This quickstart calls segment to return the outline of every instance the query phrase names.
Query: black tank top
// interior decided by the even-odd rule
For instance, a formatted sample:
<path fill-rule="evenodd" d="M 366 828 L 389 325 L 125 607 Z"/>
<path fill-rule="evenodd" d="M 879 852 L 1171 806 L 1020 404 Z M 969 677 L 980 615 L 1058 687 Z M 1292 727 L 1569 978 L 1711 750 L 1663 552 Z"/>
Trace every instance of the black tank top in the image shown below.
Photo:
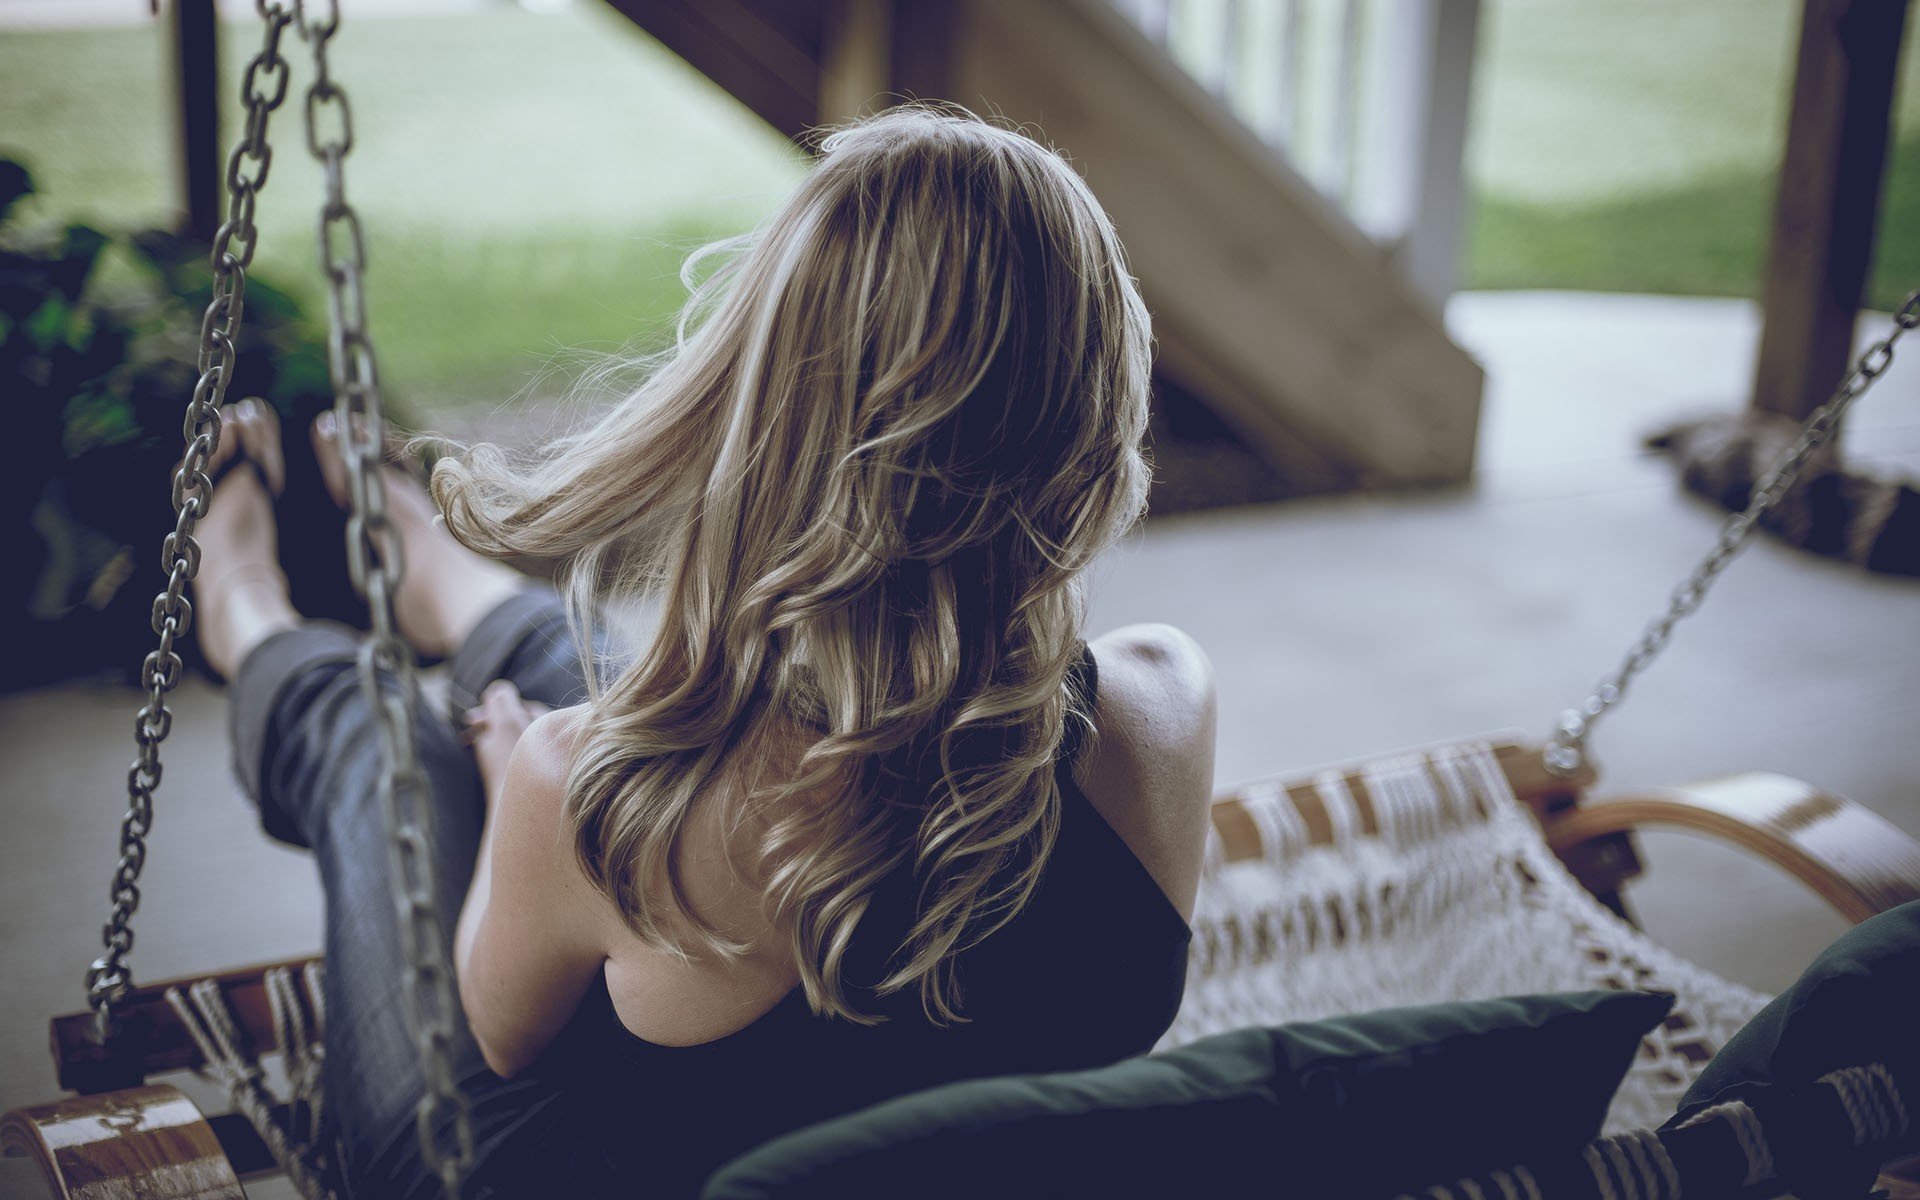
<path fill-rule="evenodd" d="M 871 991 L 908 928 L 915 904 L 910 871 L 881 883 L 849 949 L 845 978 L 856 1010 L 888 1018 L 872 1027 L 814 1014 L 798 986 L 750 1025 L 716 1040 L 679 1048 L 645 1041 L 620 1024 L 602 975 L 539 1065 L 505 1086 L 517 1099 L 490 1113 L 484 1096 L 476 1108 L 482 1178 L 496 1194 L 631 1194 L 651 1198 L 695 1197 L 708 1174 L 729 1159 L 771 1137 L 909 1091 L 976 1076 L 1090 1068 L 1146 1052 L 1170 1026 L 1183 994 L 1191 929 L 1145 867 L 1075 784 L 1071 770 L 1080 742 L 1072 722 L 1055 764 L 1063 808 L 1058 838 L 1030 901 L 1010 922 L 961 955 L 956 969 L 967 1023 L 940 1027 L 925 1018 L 916 986 L 879 998 Z M 1090 713 L 1098 679 L 1093 655 L 1085 647 L 1071 679 Z"/>

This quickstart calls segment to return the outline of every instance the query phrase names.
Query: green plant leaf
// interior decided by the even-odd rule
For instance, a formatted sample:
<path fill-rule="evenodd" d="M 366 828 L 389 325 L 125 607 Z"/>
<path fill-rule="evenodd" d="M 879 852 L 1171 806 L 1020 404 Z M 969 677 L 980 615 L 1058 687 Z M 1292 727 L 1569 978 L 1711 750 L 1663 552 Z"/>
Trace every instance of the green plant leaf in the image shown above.
<path fill-rule="evenodd" d="M 48 282 L 68 302 L 78 302 L 101 254 L 111 240 L 107 235 L 89 225 L 74 223 L 66 227 L 61 239 L 57 259 L 51 266 Z"/>
<path fill-rule="evenodd" d="M 0 158 L 0 221 L 4 221 L 10 214 L 15 203 L 36 190 L 29 171 L 24 164 L 9 158 Z"/>
<path fill-rule="evenodd" d="M 88 391 L 74 395 L 66 406 L 63 447 L 68 457 L 77 457 L 97 448 L 125 443 L 136 439 L 143 434 L 132 408 L 123 395 L 100 391 Z"/>

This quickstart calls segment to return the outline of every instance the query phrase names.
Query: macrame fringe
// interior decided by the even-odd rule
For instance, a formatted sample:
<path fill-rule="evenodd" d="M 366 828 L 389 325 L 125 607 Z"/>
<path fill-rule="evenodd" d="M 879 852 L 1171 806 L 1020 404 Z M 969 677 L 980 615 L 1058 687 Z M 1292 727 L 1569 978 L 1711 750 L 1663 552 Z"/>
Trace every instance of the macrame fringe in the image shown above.
<path fill-rule="evenodd" d="M 286 968 L 273 968 L 264 977 L 278 1051 L 284 1060 L 290 1093 L 290 1129 L 274 1118 L 275 1100 L 217 981 L 201 979 L 185 988 L 171 987 L 163 995 L 202 1054 L 202 1073 L 226 1088 L 230 1105 L 256 1130 L 275 1162 L 306 1200 L 339 1200 L 328 1182 L 331 1165 L 322 1134 L 324 1113 L 321 1078 L 324 1008 L 319 967 L 304 971 L 298 983 Z"/>

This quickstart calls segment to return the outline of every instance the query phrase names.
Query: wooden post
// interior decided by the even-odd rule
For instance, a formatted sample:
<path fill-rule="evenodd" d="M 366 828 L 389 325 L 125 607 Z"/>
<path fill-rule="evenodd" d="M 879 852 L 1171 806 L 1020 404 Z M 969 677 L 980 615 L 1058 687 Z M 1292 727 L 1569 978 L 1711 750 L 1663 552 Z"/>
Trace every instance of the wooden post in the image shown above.
<path fill-rule="evenodd" d="M 1366 182 L 1350 208 L 1354 218 L 1373 238 L 1391 247 L 1393 259 L 1420 293 L 1442 310 L 1456 286 L 1467 208 L 1464 181 L 1464 157 L 1482 0 L 1418 0 L 1394 9 L 1394 20 L 1381 22 L 1371 35 L 1373 88 L 1369 126 L 1360 148 L 1367 158 Z"/>
<path fill-rule="evenodd" d="M 1907 0 L 1804 0 L 1792 107 L 1763 292 L 1764 322 L 1751 407 L 1802 420 L 1828 398 L 1846 370 L 1872 249 Z"/>
<path fill-rule="evenodd" d="M 872 113 L 901 101 L 952 99 L 949 53 L 958 6 L 947 0 L 836 0 L 826 8 L 820 57 L 819 119 L 829 124 Z"/>
<path fill-rule="evenodd" d="M 221 171 L 219 141 L 218 66 L 215 0 L 173 0 L 170 9 L 171 42 L 176 126 L 175 182 L 183 232 L 210 243 L 221 223 Z"/>
<path fill-rule="evenodd" d="M 822 124 L 835 124 L 868 114 L 883 106 L 891 84 L 892 5 L 886 0 L 836 0 L 825 7 L 820 58 L 819 119 Z"/>

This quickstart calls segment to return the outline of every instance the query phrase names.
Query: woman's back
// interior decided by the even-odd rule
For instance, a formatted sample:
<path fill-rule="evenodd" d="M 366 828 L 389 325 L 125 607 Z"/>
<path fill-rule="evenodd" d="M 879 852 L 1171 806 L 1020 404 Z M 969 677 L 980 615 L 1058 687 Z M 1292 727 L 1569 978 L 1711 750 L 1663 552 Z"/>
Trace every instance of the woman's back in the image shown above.
<path fill-rule="evenodd" d="M 898 1094 L 966 1077 L 1099 1066 L 1149 1049 L 1174 1019 L 1184 982 L 1192 888 L 1172 896 L 1074 779 L 1098 771 L 1093 751 L 1069 736 L 1057 760 L 1062 805 L 1059 835 L 1032 897 L 1013 920 L 958 957 L 965 1023 L 943 1026 L 929 1022 L 913 989 L 876 993 L 915 911 L 912 873 L 898 869 L 879 885 L 848 952 L 843 974 L 856 1006 L 886 1019 L 872 1026 L 813 1014 L 798 986 L 723 1036 L 693 1044 L 665 1045 L 639 1037 L 623 1022 L 606 974 L 593 983 L 571 1022 L 526 1077 L 527 1086 L 550 1090 L 550 1097 L 482 1138 L 486 1178 L 533 1187 L 558 1169 L 570 1187 L 647 1179 L 663 1195 L 691 1195 L 714 1167 L 770 1136 Z M 1196 864 L 1205 806 L 1194 804 L 1190 794 L 1102 798 L 1130 811 L 1146 804 L 1185 811 L 1162 823 L 1192 845 L 1145 845 L 1148 858 Z M 750 976 L 737 994 L 712 996 L 717 1010 L 762 1009 Z M 1091 700 L 1098 688 L 1097 661 L 1089 648 L 1074 671 L 1074 685 Z M 1192 762 L 1200 743 L 1187 740 L 1187 777 L 1211 762 Z M 541 1147 L 533 1158 L 516 1149 L 488 1153 L 499 1144 Z M 1123 756 L 1138 748 L 1136 736 L 1106 752 Z M 1188 710 L 1211 725 L 1205 696 Z"/>

